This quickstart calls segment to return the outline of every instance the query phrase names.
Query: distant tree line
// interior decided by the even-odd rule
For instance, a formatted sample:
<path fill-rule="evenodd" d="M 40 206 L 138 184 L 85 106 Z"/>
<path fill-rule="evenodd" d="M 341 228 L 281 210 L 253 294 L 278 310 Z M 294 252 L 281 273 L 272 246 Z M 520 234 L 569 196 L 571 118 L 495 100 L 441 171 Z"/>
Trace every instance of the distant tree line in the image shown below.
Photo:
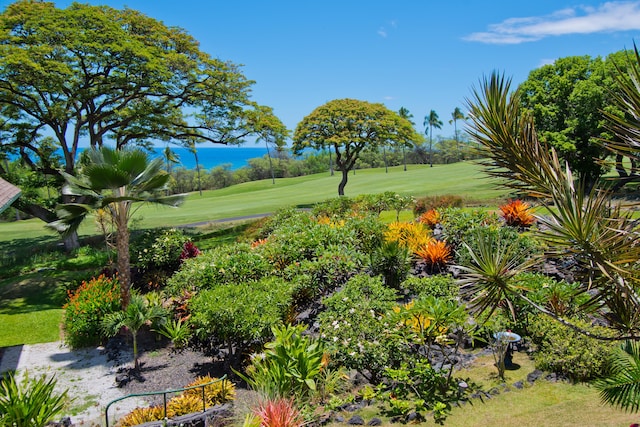
<path fill-rule="evenodd" d="M 245 182 L 254 181 L 272 178 L 269 159 L 266 155 L 262 157 L 250 159 L 247 166 L 234 170 L 231 163 L 223 164 L 206 170 L 200 169 L 200 189 L 205 190 L 214 190 Z M 300 156 L 294 156 L 286 149 L 272 150 L 272 159 L 273 175 L 276 179 L 294 177 L 326 172 L 330 173 L 331 160 L 328 151 L 321 151 Z M 472 145 L 466 137 L 461 137 L 458 144 L 454 138 L 440 138 L 434 143 L 433 158 L 433 164 L 449 164 L 461 160 L 470 160 L 479 158 Z M 385 157 L 387 167 L 403 166 L 403 152 L 401 147 L 392 147 L 385 150 L 366 150 L 361 153 L 356 163 L 356 169 L 380 168 L 385 167 Z M 180 167 L 173 167 L 171 171 L 170 189 L 172 193 L 194 192 L 199 190 L 197 170 Z M 407 164 L 429 164 L 429 147 L 419 143 L 405 152 Z"/>

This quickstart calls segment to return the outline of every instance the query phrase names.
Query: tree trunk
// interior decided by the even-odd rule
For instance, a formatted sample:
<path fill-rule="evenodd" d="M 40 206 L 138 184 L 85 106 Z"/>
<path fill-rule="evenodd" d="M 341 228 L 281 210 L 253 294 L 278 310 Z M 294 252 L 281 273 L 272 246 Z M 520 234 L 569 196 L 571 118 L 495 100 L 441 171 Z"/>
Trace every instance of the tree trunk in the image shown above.
<path fill-rule="evenodd" d="M 118 274 L 121 290 L 121 304 L 123 311 L 127 307 L 130 301 L 130 289 L 131 281 L 130 266 L 129 243 L 129 231 L 125 204 L 130 202 L 120 202 L 116 212 L 116 218 L 117 249 L 118 257 L 117 262 L 118 270 Z"/>
<path fill-rule="evenodd" d="M 347 183 L 349 170 L 343 167 L 342 172 L 342 179 L 338 187 L 338 192 L 339 196 L 344 196 L 344 189 Z"/>

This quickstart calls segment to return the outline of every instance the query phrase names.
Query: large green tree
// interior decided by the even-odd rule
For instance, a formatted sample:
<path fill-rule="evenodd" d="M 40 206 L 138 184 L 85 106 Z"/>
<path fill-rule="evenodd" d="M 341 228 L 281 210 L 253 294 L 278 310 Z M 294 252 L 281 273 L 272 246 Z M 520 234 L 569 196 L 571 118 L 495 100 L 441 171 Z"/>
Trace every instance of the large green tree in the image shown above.
<path fill-rule="evenodd" d="M 613 100 L 614 94 L 618 89 L 619 83 L 613 76 L 617 74 L 615 66 L 625 67 L 627 52 L 622 51 L 611 54 L 606 58 L 583 56 L 566 57 L 532 71 L 525 82 L 519 86 L 519 97 L 522 107 L 532 114 L 538 136 L 542 142 L 554 148 L 562 159 L 568 163 L 581 182 L 588 188 L 594 185 L 599 177 L 608 169 L 604 161 L 611 153 L 602 141 L 611 141 L 614 135 L 608 130 L 604 112 L 616 115 L 623 115 L 622 111 Z M 635 173 L 635 166 L 628 172 L 623 162 L 623 156 L 619 155 L 616 169 L 622 178 Z"/>
<path fill-rule="evenodd" d="M 171 27 L 131 9 L 118 10 L 108 7 L 74 3 L 66 9 L 58 9 L 52 2 L 20 0 L 8 6 L 0 16 L 0 119 L 4 130 L 0 150 L 21 156 L 24 162 L 40 173 L 60 176 L 56 165 L 51 164 L 43 147 L 43 135 L 52 137 L 62 153 L 62 171 L 73 176 L 81 142 L 95 148 L 107 143 L 119 149 L 129 145 L 148 146 L 155 140 L 184 142 L 187 147 L 195 140 L 226 144 L 240 143 L 253 131 L 247 115 L 259 107 L 248 98 L 252 81 L 246 79 L 237 65 L 214 58 L 199 50 L 197 41 L 180 28 Z M 24 198 L 15 207 L 48 222 L 56 220 L 55 211 Z M 70 201 L 67 196 L 61 195 L 62 202 Z"/>
<path fill-rule="evenodd" d="M 129 244 L 130 237 L 129 223 L 134 211 L 134 203 L 151 203 L 176 206 L 183 202 L 183 195 L 164 196 L 164 191 L 170 176 L 163 168 L 163 159 L 158 157 L 150 161 L 145 152 L 139 149 L 126 149 L 116 150 L 105 146 L 100 149 L 90 149 L 77 176 L 62 172 L 67 182 L 62 191 L 71 201 L 58 207 L 58 215 L 61 219 L 48 225 L 63 233 L 73 232 L 90 213 L 103 209 L 109 213 L 116 230 L 117 263 L 121 292 L 121 301 L 124 309 L 129 303 L 131 282 Z"/>
<path fill-rule="evenodd" d="M 434 166 L 433 165 L 433 143 L 432 134 L 433 128 L 440 129 L 443 124 L 435 110 L 431 110 L 429 114 L 425 118 L 423 124 L 425 127 L 425 133 L 427 133 L 427 129 L 429 130 L 428 135 L 429 133 L 429 159 L 430 167 Z"/>
<path fill-rule="evenodd" d="M 410 122 L 387 108 L 382 104 L 350 99 L 337 99 L 329 102 L 317 108 L 300 122 L 295 130 L 292 150 L 299 155 L 305 148 L 321 149 L 332 148 L 336 155 L 335 163 L 337 170 L 341 170 L 342 178 L 338 188 L 338 194 L 342 196 L 348 180 L 348 172 L 352 170 L 361 151 L 367 148 L 375 149 L 390 142 L 405 142 L 414 141 L 419 139 Z"/>

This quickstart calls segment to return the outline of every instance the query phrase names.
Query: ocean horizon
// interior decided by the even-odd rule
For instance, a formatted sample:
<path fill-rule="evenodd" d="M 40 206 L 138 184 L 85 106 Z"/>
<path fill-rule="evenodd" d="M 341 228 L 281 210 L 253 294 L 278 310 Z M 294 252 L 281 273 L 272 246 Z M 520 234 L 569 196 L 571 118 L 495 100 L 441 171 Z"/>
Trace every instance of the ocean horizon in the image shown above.
<path fill-rule="evenodd" d="M 249 159 L 260 158 L 266 155 L 267 151 L 265 147 L 244 147 L 230 146 L 228 147 L 198 147 L 197 152 L 198 160 L 201 170 L 209 170 L 219 166 L 228 165 L 230 170 L 236 170 L 249 165 Z M 179 163 L 173 165 L 173 168 L 181 167 L 187 169 L 196 169 L 195 155 L 186 148 L 180 147 L 170 147 L 174 154 L 178 157 Z M 157 157 L 163 157 L 163 153 L 164 147 L 153 147 Z"/>

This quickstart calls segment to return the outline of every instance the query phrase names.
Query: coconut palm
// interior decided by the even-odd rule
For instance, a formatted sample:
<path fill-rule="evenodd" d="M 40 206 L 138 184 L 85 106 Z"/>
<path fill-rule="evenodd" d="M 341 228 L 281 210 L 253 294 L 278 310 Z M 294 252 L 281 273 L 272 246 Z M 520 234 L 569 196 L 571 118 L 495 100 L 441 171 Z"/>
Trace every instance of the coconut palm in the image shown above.
<path fill-rule="evenodd" d="M 57 210 L 59 219 L 50 226 L 65 234 L 75 231 L 90 212 L 100 209 L 108 209 L 116 229 L 117 264 L 121 289 L 121 302 L 123 309 L 127 307 L 130 297 L 130 287 L 131 281 L 129 251 L 129 222 L 134 212 L 133 204 L 137 202 L 154 203 L 177 207 L 184 199 L 183 195 L 164 196 L 162 193 L 170 177 L 162 168 L 163 162 L 162 158 L 149 159 L 146 153 L 138 149 L 113 150 L 107 147 L 88 150 L 88 163 L 74 176 L 61 172 L 66 181 L 62 193 L 71 196 L 82 197 L 83 203 L 70 203 L 59 206 Z"/>
<path fill-rule="evenodd" d="M 455 107 L 455 108 L 451 115 L 451 120 L 449 120 L 449 124 L 453 123 L 454 127 L 454 135 L 456 143 L 456 160 L 459 160 L 459 137 L 457 127 L 457 120 L 466 120 L 467 118 L 459 107 Z"/>
<path fill-rule="evenodd" d="M 432 132 L 433 128 L 441 129 L 443 122 L 439 120 L 439 118 L 435 110 L 431 110 L 429 114 L 425 118 L 423 124 L 425 127 L 425 134 L 428 125 L 429 133 L 429 159 L 430 167 L 434 166 L 433 165 L 432 157 Z"/>
<path fill-rule="evenodd" d="M 401 107 L 398 112 L 398 115 L 402 118 L 408 120 L 411 125 L 415 127 L 415 123 L 411 120 L 413 116 L 406 107 Z M 403 163 L 404 167 L 404 171 L 407 171 L 406 157 L 405 148 L 405 143 L 402 143 Z"/>
<path fill-rule="evenodd" d="M 124 310 L 107 314 L 104 318 L 101 324 L 102 329 L 106 336 L 114 336 L 124 327 L 131 333 L 133 342 L 133 356 L 135 369 L 139 368 L 137 339 L 139 330 L 145 325 L 153 323 L 160 323 L 166 319 L 166 312 L 161 305 L 155 304 L 151 304 L 141 295 L 134 293 L 131 296 L 130 302 Z"/>
<path fill-rule="evenodd" d="M 174 164 L 178 164 L 180 161 L 179 156 L 167 145 L 165 147 L 163 151 L 163 155 L 166 166 L 166 169 L 167 173 L 171 174 L 172 170 Z"/>
<path fill-rule="evenodd" d="M 198 185 L 199 195 L 202 196 L 201 175 L 200 170 L 199 159 L 198 157 L 196 145 L 194 140 L 189 140 L 187 143 L 187 147 L 189 151 L 193 154 L 195 159 L 196 169 L 198 181 Z"/>

